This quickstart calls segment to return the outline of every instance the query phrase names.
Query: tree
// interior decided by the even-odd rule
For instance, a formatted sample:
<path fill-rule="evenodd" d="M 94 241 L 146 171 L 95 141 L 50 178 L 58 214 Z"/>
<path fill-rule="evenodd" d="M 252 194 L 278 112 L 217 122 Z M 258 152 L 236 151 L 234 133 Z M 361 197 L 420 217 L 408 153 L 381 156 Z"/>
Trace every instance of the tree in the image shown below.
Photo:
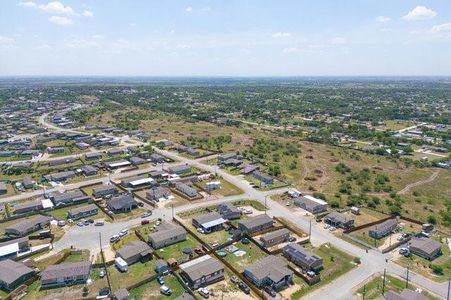
<path fill-rule="evenodd" d="M 433 215 L 429 215 L 427 218 L 427 222 L 434 225 L 437 224 L 437 220 L 435 216 Z"/>

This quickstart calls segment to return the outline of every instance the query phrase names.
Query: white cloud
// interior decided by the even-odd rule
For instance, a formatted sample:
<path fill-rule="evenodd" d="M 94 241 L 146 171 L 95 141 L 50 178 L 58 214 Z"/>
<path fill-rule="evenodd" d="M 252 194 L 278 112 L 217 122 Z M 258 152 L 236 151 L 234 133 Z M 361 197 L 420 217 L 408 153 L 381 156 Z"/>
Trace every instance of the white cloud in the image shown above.
<path fill-rule="evenodd" d="M 73 24 L 72 20 L 69 19 L 69 18 L 58 16 L 52 16 L 48 18 L 48 21 L 55 24 L 62 26 L 65 26 Z"/>
<path fill-rule="evenodd" d="M 84 49 L 97 47 L 99 46 L 98 42 L 97 42 L 93 40 L 83 39 L 76 38 L 78 39 L 74 39 L 66 40 L 64 42 L 64 46 L 65 48 L 78 49 Z"/>
<path fill-rule="evenodd" d="M 169 31 L 169 35 L 170 33 L 171 35 L 175 34 L 176 31 L 173 29 Z"/>
<path fill-rule="evenodd" d="M 46 44 L 43 44 L 36 46 L 35 49 L 40 50 L 51 50 L 52 48 L 50 45 Z"/>
<path fill-rule="evenodd" d="M 284 48 L 283 51 L 285 53 L 298 53 L 303 51 L 303 49 L 302 48 L 294 47 L 287 47 L 289 48 Z"/>
<path fill-rule="evenodd" d="M 288 32 L 277 32 L 273 34 L 272 37 L 275 38 L 288 38 L 292 36 L 292 34 Z"/>
<path fill-rule="evenodd" d="M 185 11 L 188 12 L 192 12 L 193 10 L 194 9 L 190 6 L 189 6 L 185 8 Z"/>
<path fill-rule="evenodd" d="M 10 47 L 14 45 L 15 44 L 15 40 L 12 38 L 5 36 L 0 35 L 0 47 Z"/>
<path fill-rule="evenodd" d="M 405 20 L 411 21 L 420 20 L 425 20 L 430 19 L 436 16 L 437 14 L 434 10 L 427 8 L 423 6 L 417 6 L 407 14 L 401 18 Z"/>
<path fill-rule="evenodd" d="M 86 10 L 82 12 L 82 15 L 86 17 L 93 17 L 94 15 L 94 13 L 92 11 Z"/>
<path fill-rule="evenodd" d="M 23 2 L 19 2 L 19 4 L 17 5 L 24 7 L 30 8 L 34 8 L 37 7 L 36 3 L 35 3 L 31 1 L 25 1 Z"/>
<path fill-rule="evenodd" d="M 442 24 L 440 25 L 436 25 L 432 27 L 431 31 L 434 33 L 440 33 L 447 32 L 451 33 L 451 22 L 449 23 Z"/>
<path fill-rule="evenodd" d="M 375 18 L 377 19 L 376 20 L 381 23 L 385 23 L 390 21 L 391 19 L 389 17 L 383 16 L 379 16 Z"/>
<path fill-rule="evenodd" d="M 347 40 L 345 38 L 341 37 L 334 37 L 333 39 L 332 37 L 331 43 L 337 45 L 343 45 L 347 43 Z"/>

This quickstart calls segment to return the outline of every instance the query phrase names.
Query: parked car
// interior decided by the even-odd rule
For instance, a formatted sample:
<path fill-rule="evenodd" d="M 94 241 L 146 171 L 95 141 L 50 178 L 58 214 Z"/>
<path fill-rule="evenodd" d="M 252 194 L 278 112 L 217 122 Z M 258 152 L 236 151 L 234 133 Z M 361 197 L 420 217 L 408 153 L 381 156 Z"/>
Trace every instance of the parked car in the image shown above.
<path fill-rule="evenodd" d="M 244 282 L 240 282 L 239 284 L 239 288 L 246 294 L 249 294 L 250 293 L 250 289 Z"/>
<path fill-rule="evenodd" d="M 232 276 L 231 278 L 231 282 L 235 284 L 238 284 L 239 282 L 239 278 L 236 276 Z"/>
<path fill-rule="evenodd" d="M 83 222 L 79 222 L 78 221 L 77 226 L 82 227 L 84 226 L 84 223 Z"/>
<path fill-rule="evenodd" d="M 90 224 L 94 224 L 94 220 L 93 219 L 89 219 L 86 221 Z"/>
<path fill-rule="evenodd" d="M 325 229 L 329 229 L 331 226 L 329 224 L 325 224 L 323 228 Z"/>
<path fill-rule="evenodd" d="M 338 228 L 331 226 L 329 229 L 329 231 L 333 232 L 334 231 Z"/>
<path fill-rule="evenodd" d="M 163 277 L 159 276 L 158 275 L 157 280 L 160 285 L 164 285 L 165 283 Z"/>
<path fill-rule="evenodd" d="M 62 227 L 65 226 L 66 222 L 64 220 L 60 220 L 59 222 L 58 220 L 58 226 Z"/>
<path fill-rule="evenodd" d="M 288 238 L 289 243 L 290 242 L 295 242 L 296 240 L 296 238 L 291 236 Z"/>
<path fill-rule="evenodd" d="M 203 234 L 204 233 L 205 233 L 203 229 L 199 227 L 197 229 L 198 232 Z"/>
<path fill-rule="evenodd" d="M 275 297 L 277 295 L 276 293 L 271 287 L 267 286 L 264 288 L 264 291 L 270 295 L 271 297 Z"/>
<path fill-rule="evenodd" d="M 207 299 L 208 297 L 209 299 L 210 294 L 208 290 L 205 288 L 199 288 L 198 291 L 201 296 Z"/>
<path fill-rule="evenodd" d="M 120 240 L 120 236 L 118 235 L 113 235 L 110 239 L 110 243 L 115 243 L 119 241 Z"/>
<path fill-rule="evenodd" d="M 141 207 L 145 206 L 144 205 L 144 203 L 140 202 L 138 202 L 138 206 Z"/>
<path fill-rule="evenodd" d="M 142 220 L 141 223 L 141 225 L 146 225 L 150 223 L 149 220 Z"/>
<path fill-rule="evenodd" d="M 99 275 L 100 278 L 102 278 L 106 275 L 105 270 L 101 269 L 103 270 L 100 270 Z"/>
<path fill-rule="evenodd" d="M 162 295 L 170 296 L 172 294 L 172 290 L 165 285 L 162 285 L 160 288 L 160 293 L 164 294 Z"/>
<path fill-rule="evenodd" d="M 83 223 L 86 227 L 87 226 L 91 224 L 90 223 L 88 220 L 84 220 Z"/>
<path fill-rule="evenodd" d="M 110 289 L 108 288 L 103 288 L 101 289 L 100 289 L 97 297 L 95 298 L 98 299 L 105 299 L 110 297 Z"/>
<path fill-rule="evenodd" d="M 119 232 L 119 236 L 122 237 L 128 234 L 128 230 L 126 229 L 124 229 Z"/>
<path fill-rule="evenodd" d="M 250 242 L 251 241 L 247 238 L 242 238 L 241 241 L 243 244 L 249 244 Z"/>
<path fill-rule="evenodd" d="M 152 212 L 148 211 L 150 212 L 146 212 L 140 217 L 144 218 L 148 217 L 152 215 Z"/>

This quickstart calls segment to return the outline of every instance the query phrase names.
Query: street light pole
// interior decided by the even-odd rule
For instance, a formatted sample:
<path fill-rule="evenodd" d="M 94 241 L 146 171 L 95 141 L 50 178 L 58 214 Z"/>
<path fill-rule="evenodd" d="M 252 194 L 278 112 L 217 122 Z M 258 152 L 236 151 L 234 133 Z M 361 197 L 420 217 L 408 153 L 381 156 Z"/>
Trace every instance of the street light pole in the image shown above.
<path fill-rule="evenodd" d="M 409 278 L 409 269 L 410 265 L 407 266 L 406 282 L 406 288 L 408 288 Z"/>
<path fill-rule="evenodd" d="M 265 195 L 265 214 L 267 214 L 267 196 L 269 195 Z"/>

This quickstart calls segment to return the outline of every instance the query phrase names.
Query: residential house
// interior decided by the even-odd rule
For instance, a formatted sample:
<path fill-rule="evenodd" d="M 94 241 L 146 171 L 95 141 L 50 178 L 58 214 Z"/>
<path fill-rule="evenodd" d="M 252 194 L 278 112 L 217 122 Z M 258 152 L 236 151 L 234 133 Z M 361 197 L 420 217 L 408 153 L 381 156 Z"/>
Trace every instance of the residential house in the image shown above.
<path fill-rule="evenodd" d="M 23 187 L 26 189 L 32 189 L 34 186 L 33 181 L 32 181 L 30 176 L 25 176 L 23 179 Z"/>
<path fill-rule="evenodd" d="M 23 214 L 38 211 L 43 209 L 42 202 L 39 198 L 38 200 L 28 201 L 22 202 L 15 204 L 13 208 L 14 210 L 14 214 Z"/>
<path fill-rule="evenodd" d="M 257 170 L 252 173 L 253 177 L 262 182 L 265 184 L 269 185 L 273 184 L 273 178 L 269 175 L 263 173 L 258 170 Z"/>
<path fill-rule="evenodd" d="M 153 249 L 158 249 L 186 240 L 186 236 L 187 232 L 183 227 L 169 223 L 164 222 L 157 227 L 157 231 L 150 234 L 148 238 L 149 242 Z"/>
<path fill-rule="evenodd" d="M 124 187 L 133 188 L 138 188 L 146 186 L 151 186 L 156 184 L 155 180 L 153 178 L 144 176 L 136 176 L 134 177 L 128 178 L 121 181 L 121 185 Z"/>
<path fill-rule="evenodd" d="M 323 267 L 323 259 L 309 250 L 302 246 L 296 243 L 292 243 L 283 247 L 283 256 L 287 258 L 287 259 L 303 269 L 303 270 L 310 271 L 319 272 Z"/>
<path fill-rule="evenodd" d="M 326 223 L 333 226 L 338 228 L 338 227 L 346 229 L 348 229 L 352 227 L 355 221 L 344 214 L 336 211 L 332 212 L 325 216 L 324 221 Z"/>
<path fill-rule="evenodd" d="M 117 251 L 116 256 L 121 258 L 126 261 L 129 266 L 139 261 L 144 262 L 150 260 L 152 256 L 152 250 L 148 244 L 142 241 L 136 240 L 138 241 L 131 241 L 124 245 Z"/>
<path fill-rule="evenodd" d="M 121 288 L 115 292 L 113 296 L 113 300 L 128 300 L 132 299 L 127 289 L 125 288 Z"/>
<path fill-rule="evenodd" d="M 442 246 L 440 242 L 433 239 L 422 237 L 413 237 L 410 241 L 408 246 L 411 253 L 431 261 L 435 259 L 436 257 L 440 256 L 442 252 L 441 249 Z"/>
<path fill-rule="evenodd" d="M 294 201 L 295 205 L 299 206 L 299 207 L 312 213 L 315 214 L 323 212 L 327 210 L 327 202 L 323 201 L 323 200 L 316 198 L 312 196 L 306 195 L 307 196 L 302 196 L 295 199 Z"/>
<path fill-rule="evenodd" d="M 18 236 L 24 236 L 37 230 L 42 229 L 50 224 L 51 217 L 41 215 L 37 215 L 28 219 L 23 220 L 13 224 L 5 228 L 5 232 L 7 235 Z"/>
<path fill-rule="evenodd" d="M 107 151 L 107 154 L 110 156 L 116 156 L 124 154 L 126 152 L 122 149 L 111 149 Z"/>
<path fill-rule="evenodd" d="M 63 205 L 74 204 L 83 202 L 91 200 L 90 199 L 90 197 L 82 192 L 81 190 L 77 189 L 78 190 L 67 191 L 62 193 L 56 192 L 49 195 L 49 199 L 53 201 L 53 202 L 56 206 Z"/>
<path fill-rule="evenodd" d="M 261 259 L 255 263 L 245 268 L 243 275 L 247 278 L 259 288 L 262 288 L 267 286 L 271 288 L 276 291 L 278 291 L 288 286 L 292 281 L 293 276 L 293 272 L 288 268 L 288 264 L 283 258 L 276 256 L 269 255 Z"/>
<path fill-rule="evenodd" d="M 96 198 L 110 196 L 114 195 L 117 191 L 115 185 L 111 184 L 103 184 L 103 185 L 99 187 L 93 188 L 93 196 Z"/>
<path fill-rule="evenodd" d="M 150 155 L 150 158 L 152 162 L 157 163 L 164 163 L 166 161 L 164 157 L 161 155 L 155 153 L 155 154 Z"/>
<path fill-rule="evenodd" d="M 190 166 L 188 165 L 180 165 L 176 166 L 168 168 L 168 172 L 172 174 L 182 175 L 184 174 L 188 174 L 192 172 L 192 170 Z"/>
<path fill-rule="evenodd" d="M 254 165 L 244 165 L 240 167 L 240 173 L 246 175 L 253 173 L 255 171 L 261 169 L 258 166 Z"/>
<path fill-rule="evenodd" d="M 95 167 L 90 165 L 85 165 L 81 167 L 81 172 L 86 176 L 93 176 L 97 174 L 98 172 L 98 168 Z"/>
<path fill-rule="evenodd" d="M 396 219 L 389 219 L 379 224 L 374 225 L 369 231 L 369 236 L 375 239 L 380 239 L 388 235 L 394 231 L 398 226 L 398 223 Z"/>
<path fill-rule="evenodd" d="M 0 288 L 8 291 L 12 291 L 19 286 L 35 275 L 35 270 L 32 269 L 26 266 L 22 263 L 16 262 L 12 260 L 8 259 L 6 260 L 0 261 Z"/>
<path fill-rule="evenodd" d="M 132 157 L 128 159 L 130 160 L 129 161 L 135 166 L 141 165 L 147 163 L 147 161 L 146 160 L 139 157 Z"/>
<path fill-rule="evenodd" d="M 287 228 L 283 228 L 278 230 L 272 231 L 262 235 L 260 238 L 260 242 L 261 242 L 263 247 L 271 247 L 279 244 L 288 241 L 288 240 L 290 236 L 290 232 Z"/>
<path fill-rule="evenodd" d="M 163 188 L 165 187 L 157 186 L 159 187 L 154 187 L 146 191 L 146 198 L 153 201 L 158 202 L 162 200 L 168 200 L 171 195 L 171 191 L 167 188 Z"/>
<path fill-rule="evenodd" d="M 244 233 L 250 235 L 270 228 L 273 226 L 273 222 L 272 218 L 265 214 L 262 214 L 257 216 L 248 218 L 240 221 L 239 222 L 238 226 L 242 233 Z"/>
<path fill-rule="evenodd" d="M 51 166 L 57 166 L 66 164 L 70 164 L 76 161 L 75 160 L 74 158 L 61 158 L 63 159 L 52 160 L 48 161 L 48 165 Z"/>
<path fill-rule="evenodd" d="M 68 210 L 67 215 L 68 213 L 68 218 L 73 219 L 71 220 L 76 220 L 90 216 L 95 215 L 98 213 L 98 207 L 94 204 L 88 204 L 90 205 L 75 208 Z"/>
<path fill-rule="evenodd" d="M 206 214 L 192 218 L 192 223 L 194 227 L 202 229 L 204 233 L 210 233 L 221 230 L 223 229 L 223 225 L 226 221 L 219 213 L 215 212 L 211 212 Z"/>
<path fill-rule="evenodd" d="M 428 300 L 429 298 L 418 292 L 406 288 L 401 291 L 401 293 L 398 293 L 392 290 L 389 290 L 385 293 L 384 300 Z"/>
<path fill-rule="evenodd" d="M 62 171 L 64 172 L 51 173 L 53 174 L 45 175 L 44 177 L 47 181 L 60 182 L 62 182 L 75 177 L 76 175 L 77 174 L 73 171 Z"/>
<path fill-rule="evenodd" d="M 64 263 L 48 266 L 41 274 L 41 288 L 50 288 L 55 287 L 68 286 L 78 284 L 85 284 L 89 278 L 92 266 L 90 261 L 84 261 L 80 262 L 76 262 Z"/>
<path fill-rule="evenodd" d="M 225 202 L 227 203 L 222 203 L 217 205 L 217 212 L 225 219 L 230 220 L 239 219 L 241 216 L 241 211 L 231 203 L 229 202 Z"/>
<path fill-rule="evenodd" d="M 115 213 L 120 213 L 129 212 L 133 209 L 137 208 L 139 206 L 138 205 L 134 198 L 132 194 L 126 194 L 124 195 L 120 195 L 110 198 L 112 199 L 107 200 L 107 205 L 108 209 L 109 209 Z"/>
<path fill-rule="evenodd" d="M 175 184 L 176 189 L 185 195 L 191 198 L 196 197 L 198 194 L 196 190 L 188 185 L 184 183 L 179 182 Z"/>
<path fill-rule="evenodd" d="M 102 154 L 98 152 L 96 153 L 87 153 L 85 156 L 86 160 L 98 160 L 102 158 Z"/>
<path fill-rule="evenodd" d="M 27 237 L 22 237 L 16 239 L 10 240 L 3 242 L 0 243 L 0 261 L 4 259 L 10 258 L 12 259 L 16 258 L 19 253 L 22 252 L 27 251 L 30 249 L 29 238 Z"/>
<path fill-rule="evenodd" d="M 126 167 L 131 165 L 131 163 L 129 161 L 125 160 L 122 160 L 118 161 L 105 163 L 105 165 L 107 168 L 111 170 Z"/>
<path fill-rule="evenodd" d="M 233 152 L 229 153 L 227 153 L 219 155 L 218 157 L 218 161 L 222 162 L 226 161 L 230 159 L 236 159 L 237 157 L 237 153 Z"/>
<path fill-rule="evenodd" d="M 202 256 L 180 265 L 181 272 L 181 276 L 186 282 L 188 286 L 192 289 L 197 289 L 200 287 L 204 287 L 217 282 L 224 280 L 224 266 L 215 258 L 209 255 Z"/>

